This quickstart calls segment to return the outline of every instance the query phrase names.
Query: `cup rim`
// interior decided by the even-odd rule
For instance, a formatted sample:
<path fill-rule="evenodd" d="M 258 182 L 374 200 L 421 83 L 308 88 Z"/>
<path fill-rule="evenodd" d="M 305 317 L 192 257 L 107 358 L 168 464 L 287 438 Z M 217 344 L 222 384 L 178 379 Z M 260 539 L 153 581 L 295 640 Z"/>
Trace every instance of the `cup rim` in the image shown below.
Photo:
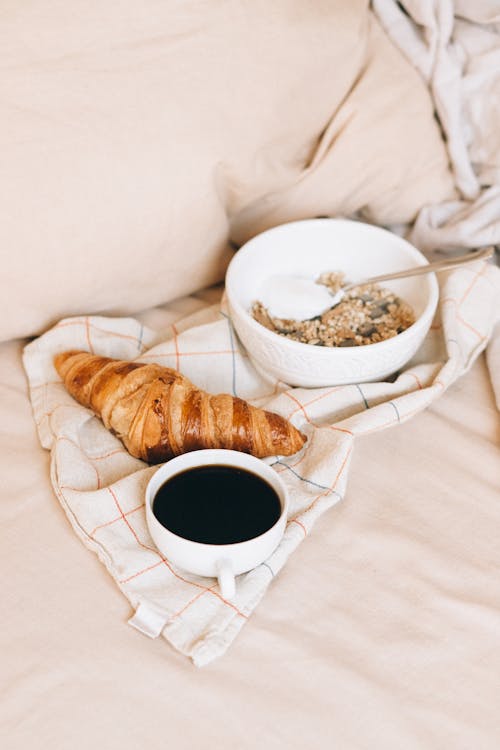
<path fill-rule="evenodd" d="M 203 455 L 219 453 L 232 454 L 234 458 L 243 455 L 258 462 L 272 472 L 272 468 L 256 457 L 243 452 L 220 448 L 222 449 L 203 449 L 187 452 L 176 456 L 160 466 L 149 480 L 145 491 L 146 507 L 146 518 L 148 525 L 152 518 L 155 524 L 162 530 L 181 542 L 201 548 L 228 550 L 232 548 L 243 547 L 263 538 L 278 527 L 285 517 L 285 526 L 289 507 L 289 498 L 286 486 L 277 473 L 273 471 L 273 476 L 281 490 L 282 496 L 277 493 L 282 507 L 278 518 L 273 525 L 260 534 L 239 542 L 234 542 L 225 544 L 201 542 L 178 535 L 159 521 L 153 510 L 153 502 L 156 495 L 150 489 L 157 474 L 177 460 L 192 454 L 200 454 L 200 461 L 172 473 L 159 485 L 158 489 L 168 480 L 185 470 L 211 464 L 217 465 L 217 461 L 205 463 L 201 460 Z M 231 465 L 238 467 L 237 463 Z"/>

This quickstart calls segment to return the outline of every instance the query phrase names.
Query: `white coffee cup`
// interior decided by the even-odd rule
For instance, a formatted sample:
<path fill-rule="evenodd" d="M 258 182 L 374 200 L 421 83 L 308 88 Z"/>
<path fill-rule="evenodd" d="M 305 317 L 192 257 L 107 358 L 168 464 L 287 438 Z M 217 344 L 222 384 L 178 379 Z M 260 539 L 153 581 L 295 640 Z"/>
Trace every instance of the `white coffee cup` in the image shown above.
<path fill-rule="evenodd" d="M 269 466 L 253 456 L 237 451 L 221 449 L 207 449 L 182 454 L 162 465 L 151 478 L 146 489 L 146 518 L 150 533 L 158 549 L 171 562 L 184 570 L 198 575 L 218 578 L 221 596 L 229 601 L 235 594 L 235 576 L 252 569 L 266 560 L 279 544 L 286 526 L 289 502 L 286 487 L 276 472 Z M 215 464 L 235 467 L 246 470 L 258 476 L 268 483 L 276 492 L 280 501 L 281 511 L 279 518 L 268 530 L 256 537 L 240 542 L 228 544 L 207 544 L 184 538 L 172 532 L 157 519 L 153 512 L 153 501 L 160 487 L 169 479 L 187 469 Z"/>

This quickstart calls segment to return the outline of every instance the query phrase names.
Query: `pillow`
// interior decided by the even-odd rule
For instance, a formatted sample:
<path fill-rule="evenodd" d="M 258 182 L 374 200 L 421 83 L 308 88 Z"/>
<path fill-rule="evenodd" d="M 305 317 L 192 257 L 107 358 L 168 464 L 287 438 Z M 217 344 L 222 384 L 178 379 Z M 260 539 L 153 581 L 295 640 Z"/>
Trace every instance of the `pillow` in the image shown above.
<path fill-rule="evenodd" d="M 321 215 L 354 215 L 370 222 L 385 225 L 411 223 L 423 206 L 456 197 L 447 154 L 433 110 L 432 100 L 424 83 L 417 72 L 387 37 L 371 13 L 368 19 L 368 35 L 364 63 L 356 80 L 338 106 L 333 108 L 308 165 L 288 184 L 281 189 L 270 191 L 247 205 L 232 220 L 232 237 L 241 244 L 255 234 L 279 223 Z"/>
<path fill-rule="evenodd" d="M 20 0 L 3 9 L 0 30 L 1 62 L 2 181 L 0 234 L 3 316 L 0 320 L 0 340 L 38 334 L 64 316 L 91 313 L 125 315 L 192 292 L 222 279 L 231 254 L 231 226 L 236 242 L 279 220 L 365 207 L 375 219 L 412 216 L 422 201 L 445 192 L 449 175 L 424 88 L 394 48 L 388 63 L 388 42 L 374 37 L 366 0 L 333 0 L 311 3 L 306 0 L 197 1 L 109 0 L 105 3 L 92 1 Z M 386 166 L 388 138 L 376 142 L 387 125 L 394 134 L 409 118 L 423 148 L 412 176 L 426 187 L 401 196 L 397 184 L 417 150 L 405 135 Z M 400 111 L 389 109 L 401 94 Z M 415 99 L 406 87 L 418 89 Z"/>

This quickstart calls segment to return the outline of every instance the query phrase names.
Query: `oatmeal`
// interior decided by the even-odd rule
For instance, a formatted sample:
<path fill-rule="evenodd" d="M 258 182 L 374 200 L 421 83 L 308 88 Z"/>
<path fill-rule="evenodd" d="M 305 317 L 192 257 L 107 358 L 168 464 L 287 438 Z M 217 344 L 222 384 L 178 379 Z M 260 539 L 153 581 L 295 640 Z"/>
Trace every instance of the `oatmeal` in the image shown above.
<path fill-rule="evenodd" d="M 270 330 L 287 338 L 310 345 L 334 347 L 358 346 L 379 342 L 397 335 L 414 323 L 415 317 L 412 308 L 391 291 L 376 284 L 365 284 L 347 291 L 340 302 L 316 317 L 305 320 L 283 319 L 271 316 L 267 308 L 259 300 L 253 304 L 252 314 L 255 319 Z M 334 295 L 344 284 L 344 275 L 340 272 L 325 272 L 317 279 L 317 283 L 326 286 Z"/>

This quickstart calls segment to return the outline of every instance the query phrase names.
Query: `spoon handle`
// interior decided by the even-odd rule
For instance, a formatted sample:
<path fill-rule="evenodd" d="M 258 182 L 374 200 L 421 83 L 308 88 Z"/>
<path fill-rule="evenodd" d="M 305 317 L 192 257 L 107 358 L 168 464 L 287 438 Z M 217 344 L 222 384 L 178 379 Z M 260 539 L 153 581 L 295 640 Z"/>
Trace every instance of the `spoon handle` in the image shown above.
<path fill-rule="evenodd" d="M 478 260 L 484 260 L 490 257 L 495 253 L 495 246 L 490 246 L 481 250 L 455 257 L 436 261 L 426 265 L 414 267 L 406 270 L 372 277 L 365 280 L 349 284 L 342 288 L 344 292 L 352 288 L 369 283 L 377 283 L 382 281 L 407 277 L 450 269 L 466 263 Z"/>

